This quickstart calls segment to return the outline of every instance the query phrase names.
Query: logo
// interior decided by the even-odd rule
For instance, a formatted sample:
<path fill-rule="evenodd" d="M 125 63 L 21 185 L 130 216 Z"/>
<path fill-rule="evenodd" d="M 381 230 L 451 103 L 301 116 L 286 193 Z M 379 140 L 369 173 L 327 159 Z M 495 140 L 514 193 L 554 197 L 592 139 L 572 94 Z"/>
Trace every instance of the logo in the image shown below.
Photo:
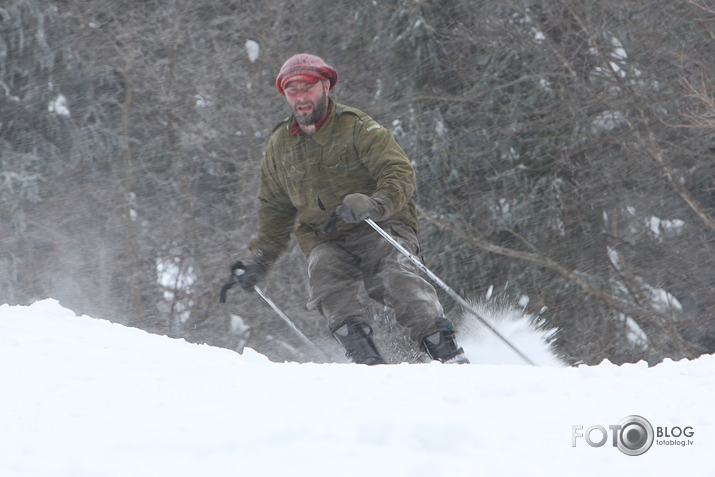
<path fill-rule="evenodd" d="M 632 456 L 640 455 L 649 450 L 653 443 L 654 439 L 654 431 L 652 425 L 645 418 L 635 415 L 631 415 L 621 420 L 618 425 L 620 428 L 613 431 L 618 433 L 617 446 L 624 454 Z"/>
<path fill-rule="evenodd" d="M 684 446 L 693 445 L 693 441 L 689 439 L 678 439 L 682 437 L 691 437 L 695 434 L 692 426 L 680 427 L 658 427 L 654 428 L 648 420 L 638 415 L 630 415 L 621 420 L 618 424 L 608 425 L 608 431 L 604 425 L 591 425 L 584 430 L 584 425 L 572 425 L 572 447 L 576 447 L 578 440 L 583 439 L 590 447 L 602 447 L 610 440 L 612 447 L 616 447 L 623 453 L 630 456 L 640 456 L 649 450 L 653 444 L 672 446 L 670 445 Z M 665 436 L 669 439 L 659 439 Z"/>

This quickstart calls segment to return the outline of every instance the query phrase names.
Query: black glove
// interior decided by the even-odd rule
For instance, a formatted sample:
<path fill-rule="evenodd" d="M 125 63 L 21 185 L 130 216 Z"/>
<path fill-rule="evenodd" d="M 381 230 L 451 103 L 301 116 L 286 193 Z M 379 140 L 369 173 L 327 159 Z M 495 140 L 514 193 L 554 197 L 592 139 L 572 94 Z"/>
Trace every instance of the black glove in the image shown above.
<path fill-rule="evenodd" d="M 265 277 L 267 270 L 263 265 L 255 263 L 249 263 L 245 264 L 239 261 L 232 265 L 232 274 L 236 279 L 236 280 L 243 290 L 247 291 L 251 291 L 255 285 L 261 281 Z"/>
<path fill-rule="evenodd" d="M 336 208 L 336 212 L 346 223 L 358 223 L 363 221 L 368 218 L 377 221 L 385 220 L 392 215 L 392 203 L 388 198 L 380 194 L 376 194 L 372 197 L 358 193 L 347 195 L 344 199 L 342 204 Z"/>

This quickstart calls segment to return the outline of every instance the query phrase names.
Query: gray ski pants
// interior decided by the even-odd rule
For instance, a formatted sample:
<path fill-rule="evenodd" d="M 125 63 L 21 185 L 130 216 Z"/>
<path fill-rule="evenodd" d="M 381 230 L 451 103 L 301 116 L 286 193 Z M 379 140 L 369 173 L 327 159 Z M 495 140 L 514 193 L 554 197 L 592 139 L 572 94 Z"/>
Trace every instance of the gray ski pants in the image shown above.
<path fill-rule="evenodd" d="M 318 310 L 328 321 L 331 330 L 345 320 L 353 318 L 370 323 L 357 296 L 363 283 L 369 297 L 393 309 L 398 323 L 407 330 L 411 339 L 418 341 L 425 334 L 435 329 L 435 317 L 443 317 L 443 310 L 434 288 L 419 274 L 419 269 L 391 244 L 370 227 L 342 239 L 325 242 L 318 245 L 309 253 L 308 260 L 310 295 L 309 308 Z M 399 221 L 389 221 L 379 224 L 411 253 L 418 254 L 418 238 L 411 227 Z"/>

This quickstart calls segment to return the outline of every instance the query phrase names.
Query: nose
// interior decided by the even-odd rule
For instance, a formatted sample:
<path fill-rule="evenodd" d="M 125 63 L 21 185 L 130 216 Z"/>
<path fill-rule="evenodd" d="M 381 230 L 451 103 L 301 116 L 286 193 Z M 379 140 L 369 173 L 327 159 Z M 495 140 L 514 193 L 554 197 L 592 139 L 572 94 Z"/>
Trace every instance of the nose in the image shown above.
<path fill-rule="evenodd" d="M 300 101 L 302 100 L 310 97 L 309 93 L 307 89 L 300 89 L 297 94 L 296 97 L 297 100 Z"/>

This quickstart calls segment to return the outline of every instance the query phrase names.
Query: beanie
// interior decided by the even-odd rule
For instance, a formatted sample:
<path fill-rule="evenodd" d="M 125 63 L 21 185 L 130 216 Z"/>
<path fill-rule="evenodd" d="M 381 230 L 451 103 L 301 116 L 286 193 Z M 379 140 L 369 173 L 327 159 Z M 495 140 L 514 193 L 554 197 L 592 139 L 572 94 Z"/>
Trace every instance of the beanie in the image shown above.
<path fill-rule="evenodd" d="M 276 86 L 279 92 L 284 96 L 284 87 L 289 81 L 296 80 L 306 81 L 327 79 L 330 83 L 330 90 L 332 90 L 338 81 L 338 73 L 334 68 L 326 63 L 319 57 L 308 54 L 297 54 L 288 59 L 282 66 L 276 80 Z"/>

